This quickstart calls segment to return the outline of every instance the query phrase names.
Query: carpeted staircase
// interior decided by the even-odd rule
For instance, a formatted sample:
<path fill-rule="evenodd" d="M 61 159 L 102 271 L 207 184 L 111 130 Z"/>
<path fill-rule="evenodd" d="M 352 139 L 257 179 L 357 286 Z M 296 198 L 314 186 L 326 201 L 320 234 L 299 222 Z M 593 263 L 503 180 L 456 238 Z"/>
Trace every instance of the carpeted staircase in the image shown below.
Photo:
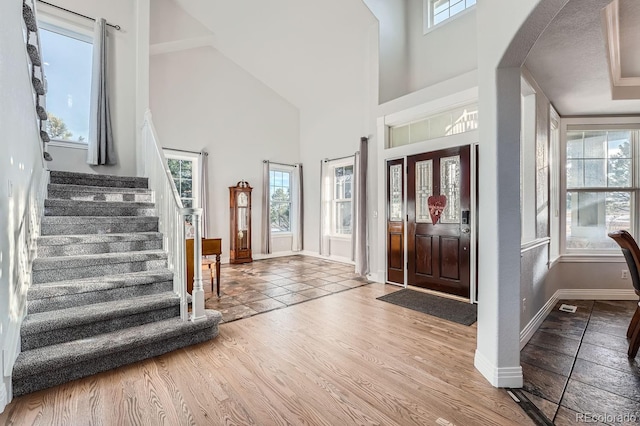
<path fill-rule="evenodd" d="M 52 171 L 38 246 L 38 254 L 32 269 L 32 284 L 28 292 L 28 314 L 21 327 L 21 351 L 13 370 L 13 393 L 17 396 L 63 383 L 217 337 L 221 314 L 216 311 L 206 311 L 206 319 L 195 323 L 180 320 L 179 297 L 173 292 L 173 273 L 167 269 L 167 255 L 162 249 L 162 240 L 151 194 L 145 178 L 96 175 Z"/>

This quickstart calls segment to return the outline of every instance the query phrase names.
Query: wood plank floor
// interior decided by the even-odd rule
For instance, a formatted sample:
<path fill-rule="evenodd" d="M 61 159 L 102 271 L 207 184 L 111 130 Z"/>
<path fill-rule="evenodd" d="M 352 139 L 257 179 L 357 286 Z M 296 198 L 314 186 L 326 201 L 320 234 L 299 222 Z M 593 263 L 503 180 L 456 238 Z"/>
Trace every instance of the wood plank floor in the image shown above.
<path fill-rule="evenodd" d="M 493 388 L 473 367 L 476 328 L 458 325 L 374 299 L 399 288 L 380 284 L 372 284 L 222 325 L 219 336 L 212 341 L 53 388 L 16 398 L 0 416 L 0 425 L 353 425 L 532 425 L 531 421 L 503 390 Z"/>

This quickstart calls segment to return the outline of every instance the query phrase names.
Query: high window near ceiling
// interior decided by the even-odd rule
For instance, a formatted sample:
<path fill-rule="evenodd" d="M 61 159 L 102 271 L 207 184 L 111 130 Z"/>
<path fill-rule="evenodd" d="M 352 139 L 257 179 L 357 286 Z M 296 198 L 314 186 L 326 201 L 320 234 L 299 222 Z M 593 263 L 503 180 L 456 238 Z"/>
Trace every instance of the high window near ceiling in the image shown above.
<path fill-rule="evenodd" d="M 565 157 L 564 188 L 564 248 L 566 253 L 591 253 L 612 250 L 618 251 L 619 247 L 606 235 L 613 230 L 628 229 L 637 239 L 638 235 L 637 213 L 640 208 L 640 202 L 637 170 L 640 170 L 637 157 L 639 134 L 637 126 L 611 125 L 584 125 L 576 124 L 566 126 L 564 138 L 564 153 Z"/>
<path fill-rule="evenodd" d="M 424 0 L 424 10 L 425 32 L 434 27 L 445 22 L 453 17 L 458 15 L 474 6 L 476 4 L 476 0 Z"/>
<path fill-rule="evenodd" d="M 52 140 L 64 143 L 87 144 L 89 127 L 93 41 L 92 36 L 84 29 L 67 26 L 56 25 L 46 22 L 40 22 L 40 33 L 44 70 L 47 81 L 47 102 L 48 120 L 46 121 L 47 131 Z"/>

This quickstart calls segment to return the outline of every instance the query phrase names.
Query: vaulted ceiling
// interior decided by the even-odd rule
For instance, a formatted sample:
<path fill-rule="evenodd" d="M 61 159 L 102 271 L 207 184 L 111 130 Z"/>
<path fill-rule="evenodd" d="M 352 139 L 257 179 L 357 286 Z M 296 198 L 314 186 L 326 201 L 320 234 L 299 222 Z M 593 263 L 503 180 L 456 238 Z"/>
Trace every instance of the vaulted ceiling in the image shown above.
<path fill-rule="evenodd" d="M 361 0 L 271 0 L 267 1 L 235 0 L 175 0 L 184 10 L 214 33 L 216 47 L 224 54 L 299 108 L 323 102 L 329 102 L 337 96 L 348 96 L 354 92 L 353 81 L 362 81 L 363 70 L 363 56 L 367 54 L 369 32 L 376 20 Z"/>

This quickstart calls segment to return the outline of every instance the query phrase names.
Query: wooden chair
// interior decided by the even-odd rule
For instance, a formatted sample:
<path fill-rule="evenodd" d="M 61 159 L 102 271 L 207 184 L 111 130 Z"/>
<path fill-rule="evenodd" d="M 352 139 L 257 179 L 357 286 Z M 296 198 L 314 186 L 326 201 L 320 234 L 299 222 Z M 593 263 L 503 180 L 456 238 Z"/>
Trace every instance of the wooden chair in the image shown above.
<path fill-rule="evenodd" d="M 202 256 L 215 255 L 216 259 L 215 263 L 212 261 L 207 259 L 203 259 L 202 265 L 206 265 L 211 273 L 211 269 L 215 264 L 216 286 L 216 293 L 219 298 L 220 296 L 220 266 L 221 244 L 221 239 L 206 239 L 202 238 Z M 186 239 L 186 253 L 187 275 L 187 291 L 190 295 L 193 289 L 194 267 L 194 239 Z M 212 291 L 214 291 L 213 276 L 211 282 Z"/>
<path fill-rule="evenodd" d="M 640 298 L 640 250 L 636 242 L 629 232 L 623 230 L 612 232 L 608 234 L 621 248 L 630 272 L 631 277 L 635 292 Z M 628 358 L 635 358 L 640 346 L 640 299 L 639 301 L 636 310 L 631 320 L 627 333 L 627 338 L 630 339 L 628 353 Z"/>

